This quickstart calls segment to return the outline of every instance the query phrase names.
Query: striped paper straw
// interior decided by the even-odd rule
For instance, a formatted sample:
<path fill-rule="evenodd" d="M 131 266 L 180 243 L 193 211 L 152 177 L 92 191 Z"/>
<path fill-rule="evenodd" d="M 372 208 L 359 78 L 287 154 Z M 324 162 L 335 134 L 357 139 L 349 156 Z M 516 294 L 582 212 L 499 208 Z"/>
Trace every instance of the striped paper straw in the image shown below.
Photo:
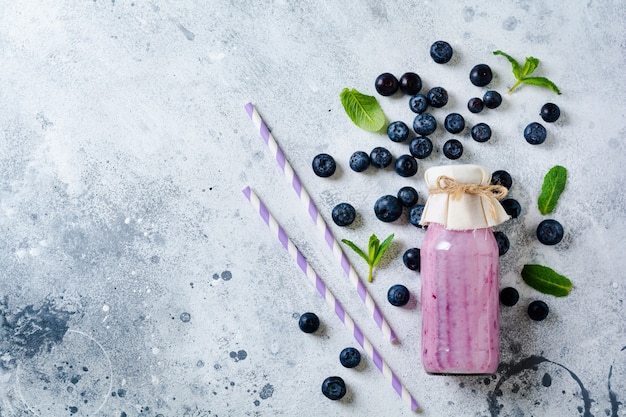
<path fill-rule="evenodd" d="M 351 332 L 356 340 L 372 360 L 379 370 L 406 404 L 415 412 L 419 407 L 418 403 L 411 395 L 375 348 L 327 287 L 322 279 L 314 270 L 286 233 L 256 194 L 249 186 L 242 190 L 244 194 L 275 236 L 315 287 L 321 296 L 334 311 L 336 315 Z"/>
<path fill-rule="evenodd" d="M 320 214 L 314 202 L 302 184 L 299 178 L 287 160 L 284 154 L 265 123 L 252 103 L 247 103 L 245 108 L 252 121 L 274 157 L 283 173 L 304 206 L 317 229 L 343 270 L 376 323 L 386 338 L 392 342 L 397 339 L 395 334 L 355 270 L 328 226 Z"/>

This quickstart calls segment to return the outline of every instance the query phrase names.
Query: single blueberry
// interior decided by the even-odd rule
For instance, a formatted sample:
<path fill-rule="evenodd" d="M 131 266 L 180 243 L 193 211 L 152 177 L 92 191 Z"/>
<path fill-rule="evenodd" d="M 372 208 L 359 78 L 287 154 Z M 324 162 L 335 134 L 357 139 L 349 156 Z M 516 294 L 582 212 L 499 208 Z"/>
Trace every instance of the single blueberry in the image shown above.
<path fill-rule="evenodd" d="M 318 317 L 315 313 L 310 312 L 306 312 L 301 315 L 299 319 L 299 327 L 303 332 L 308 333 L 313 333 L 318 330 L 320 325 L 320 321 Z"/>
<path fill-rule="evenodd" d="M 440 64 L 444 64 L 450 61 L 452 57 L 453 53 L 453 49 L 450 44 L 444 41 L 439 40 L 435 42 L 431 45 L 430 51 L 430 55 L 434 62 Z"/>
<path fill-rule="evenodd" d="M 528 312 L 529 317 L 533 320 L 537 321 L 541 321 L 545 319 L 548 315 L 549 311 L 548 305 L 544 302 L 540 300 L 535 300 L 529 304 L 527 312 Z"/>
<path fill-rule="evenodd" d="M 421 113 L 414 118 L 413 127 L 414 130 L 418 135 L 425 136 L 432 134 L 436 130 L 437 124 L 436 119 L 429 113 Z"/>
<path fill-rule="evenodd" d="M 409 222 L 413 225 L 417 227 L 421 228 L 423 227 L 419 223 L 421 219 L 425 205 L 416 205 L 410 209 L 409 214 Z"/>
<path fill-rule="evenodd" d="M 561 241 L 564 234 L 564 230 L 562 225 L 557 221 L 553 219 L 547 219 L 538 224 L 536 234 L 538 239 L 542 244 L 549 245 L 555 245 Z"/>
<path fill-rule="evenodd" d="M 455 139 L 450 139 L 444 143 L 443 148 L 443 154 L 449 159 L 454 160 L 458 159 L 462 156 L 463 152 L 463 145 L 459 140 Z"/>
<path fill-rule="evenodd" d="M 369 167 L 370 163 L 370 157 L 366 152 L 362 151 L 355 151 L 351 156 L 349 161 L 349 165 L 352 170 L 356 172 L 363 172 Z"/>
<path fill-rule="evenodd" d="M 358 349 L 351 347 L 347 347 L 341 351 L 339 356 L 340 362 L 344 367 L 349 368 L 354 368 L 358 366 L 361 360 L 361 355 Z"/>
<path fill-rule="evenodd" d="M 321 388 L 323 395 L 332 400 L 338 400 L 344 397 L 347 392 L 345 382 L 341 377 L 337 376 L 331 376 L 324 380 Z"/>
<path fill-rule="evenodd" d="M 421 79 L 418 74 L 411 72 L 407 72 L 400 77 L 399 84 L 399 88 L 404 94 L 409 95 L 415 95 L 420 91 L 422 87 L 422 83 Z"/>
<path fill-rule="evenodd" d="M 403 177 L 409 177 L 413 176 L 417 173 L 418 167 L 417 161 L 413 156 L 404 154 L 397 158 L 395 165 L 395 172 L 399 175 Z"/>
<path fill-rule="evenodd" d="M 395 306 L 403 306 L 407 304 L 410 298 L 410 292 L 405 286 L 400 284 L 396 284 L 389 288 L 387 296 L 389 303 Z"/>
<path fill-rule="evenodd" d="M 315 156 L 312 162 L 312 167 L 315 174 L 320 177 L 328 177 L 332 176 L 335 172 L 336 168 L 336 163 L 334 159 L 330 154 L 322 153 Z"/>
<path fill-rule="evenodd" d="M 514 306 L 518 302 L 519 298 L 519 293 L 515 288 L 511 287 L 506 287 L 500 291 L 499 298 L 501 303 L 506 306 Z"/>
<path fill-rule="evenodd" d="M 484 64 L 478 64 L 471 69 L 469 76 L 471 83 L 477 86 L 485 86 L 491 82 L 493 75 L 491 69 L 488 65 Z"/>
<path fill-rule="evenodd" d="M 518 218 L 521 214 L 521 206 L 517 200 L 510 198 L 501 201 L 501 204 L 504 209 L 508 215 L 509 215 L 513 218 Z"/>
<path fill-rule="evenodd" d="M 499 256 L 502 256 L 507 253 L 510 247 L 510 243 L 508 238 L 505 233 L 500 231 L 495 231 L 494 234 L 498 247 L 499 252 Z"/>
<path fill-rule="evenodd" d="M 417 190 L 410 186 L 404 186 L 398 191 L 397 196 L 403 206 L 407 207 L 411 207 L 417 204 L 419 196 Z"/>
<path fill-rule="evenodd" d="M 462 115 L 458 113 L 451 113 L 446 116 L 444 123 L 444 126 L 447 131 L 453 134 L 461 133 L 465 127 L 465 121 Z"/>
<path fill-rule="evenodd" d="M 386 148 L 382 147 L 375 147 L 370 154 L 370 161 L 372 165 L 378 168 L 384 168 L 390 165 L 392 161 L 392 156 L 390 152 Z"/>
<path fill-rule="evenodd" d="M 347 226 L 353 223 L 356 217 L 356 210 L 351 204 L 347 203 L 338 203 L 332 210 L 332 218 L 335 223 L 339 226 Z"/>
<path fill-rule="evenodd" d="M 469 100 L 467 105 L 468 109 L 471 113 L 479 113 L 483 110 L 484 106 L 484 103 L 481 98 L 475 97 Z"/>
<path fill-rule="evenodd" d="M 397 79 L 393 74 L 387 73 L 383 73 L 378 76 L 375 81 L 375 88 L 378 93 L 383 96 L 390 96 L 396 93 L 399 87 L 399 83 Z"/>
<path fill-rule="evenodd" d="M 446 89 L 442 87 L 438 86 L 430 89 L 427 95 L 429 105 L 436 108 L 440 108 L 446 105 L 448 101 L 448 93 Z"/>
<path fill-rule="evenodd" d="M 420 159 L 424 159 L 428 157 L 432 153 L 433 149 L 433 143 L 428 137 L 424 136 L 420 136 L 412 139 L 409 145 L 409 151 L 415 158 Z"/>
<path fill-rule="evenodd" d="M 524 132 L 524 137 L 529 144 L 536 145 L 541 144 L 546 140 L 547 134 L 545 127 L 541 124 L 537 122 L 532 122 L 525 127 Z"/>
<path fill-rule="evenodd" d="M 412 96 L 409 100 L 409 106 L 412 111 L 419 114 L 423 113 L 427 110 L 428 106 L 428 100 L 426 96 L 422 94 L 417 94 Z"/>
<path fill-rule="evenodd" d="M 490 126 L 485 123 L 478 123 L 472 127 L 471 131 L 471 135 L 474 140 L 478 142 L 484 142 L 488 141 L 491 137 L 492 132 Z"/>
<path fill-rule="evenodd" d="M 404 252 L 403 257 L 403 262 L 408 269 L 420 271 L 421 262 L 420 253 L 420 248 L 409 248 Z"/>
<path fill-rule="evenodd" d="M 486 91 L 483 97 L 483 101 L 485 106 L 490 109 L 494 109 L 500 106 L 502 102 L 502 96 L 497 91 L 491 90 L 487 90 L 489 91 Z"/>
<path fill-rule="evenodd" d="M 402 142 L 409 138 L 409 129 L 407 125 L 402 121 L 395 121 L 390 123 L 388 127 L 387 132 L 389 139 L 394 142 Z"/>
<path fill-rule="evenodd" d="M 507 171 L 503 170 L 498 170 L 492 173 L 491 181 L 491 185 L 500 185 L 510 190 L 512 186 L 512 177 Z"/>
<path fill-rule="evenodd" d="M 557 104 L 551 103 L 546 103 L 541 107 L 540 115 L 545 122 L 551 123 L 557 121 L 560 116 L 560 109 Z"/>
<path fill-rule="evenodd" d="M 398 199 L 394 196 L 390 195 L 384 195 L 375 202 L 374 209 L 375 214 L 378 219 L 384 222 L 392 222 L 396 220 L 401 216 L 402 212 L 402 205 Z"/>

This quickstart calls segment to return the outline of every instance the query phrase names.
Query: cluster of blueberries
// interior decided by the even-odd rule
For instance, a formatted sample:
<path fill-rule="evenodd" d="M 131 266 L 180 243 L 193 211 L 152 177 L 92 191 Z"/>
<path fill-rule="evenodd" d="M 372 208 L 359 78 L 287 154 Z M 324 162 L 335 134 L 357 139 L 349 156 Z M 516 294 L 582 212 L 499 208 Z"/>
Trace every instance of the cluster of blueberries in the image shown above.
<path fill-rule="evenodd" d="M 347 391 L 345 381 L 340 376 L 330 376 L 325 379 L 322 384 L 322 393 L 328 398 L 332 400 L 338 400 L 344 397 Z M 353 347 L 347 347 L 342 350 L 339 355 L 339 359 L 342 366 L 346 368 L 355 368 L 361 363 L 361 354 L 359 350 Z M 307 312 L 300 316 L 298 324 L 301 331 L 305 333 L 314 333 L 320 328 L 320 319 L 315 313 Z"/>

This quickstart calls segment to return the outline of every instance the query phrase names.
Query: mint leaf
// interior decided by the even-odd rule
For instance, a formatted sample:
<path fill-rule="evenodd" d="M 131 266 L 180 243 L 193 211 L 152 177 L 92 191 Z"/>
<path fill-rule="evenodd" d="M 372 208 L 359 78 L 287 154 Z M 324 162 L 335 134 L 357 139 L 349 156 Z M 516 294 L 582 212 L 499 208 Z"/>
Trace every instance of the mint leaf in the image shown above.
<path fill-rule="evenodd" d="M 559 89 L 553 82 L 548 79 L 544 77 L 526 77 L 523 81 L 524 83 L 534 85 L 543 86 L 548 88 L 557 94 L 561 94 L 560 90 Z"/>
<path fill-rule="evenodd" d="M 545 266 L 534 264 L 525 264 L 521 272 L 522 279 L 531 287 L 542 293 L 559 297 L 567 296 L 572 288 L 572 282 L 564 276 L 559 274 L 550 268 Z"/>
<path fill-rule="evenodd" d="M 341 101 L 345 111 L 353 122 L 362 129 L 374 132 L 380 131 L 385 125 L 387 121 L 385 116 L 376 98 L 372 96 L 368 96 L 361 93 L 355 89 L 344 88 L 340 94 Z"/>
<path fill-rule="evenodd" d="M 539 210 L 543 215 L 551 213 L 555 208 L 559 198 L 565 188 L 567 177 L 567 169 L 558 165 L 551 168 L 545 176 L 544 179 L 541 193 L 538 198 L 538 206 Z"/>
<path fill-rule="evenodd" d="M 368 282 L 373 282 L 373 269 L 378 263 L 390 245 L 394 235 L 392 234 L 386 238 L 384 242 L 381 245 L 379 240 L 375 234 L 371 234 L 368 244 L 368 255 L 366 255 L 364 251 L 358 247 L 352 242 L 346 239 L 342 239 L 342 242 L 347 245 L 366 261 L 369 267 Z"/>
<path fill-rule="evenodd" d="M 516 81 L 514 85 L 509 89 L 508 93 L 511 93 L 523 83 L 531 85 L 535 85 L 545 87 L 560 95 L 561 93 L 558 87 L 550 80 L 544 77 L 529 77 L 535 71 L 539 64 L 539 59 L 531 56 L 526 58 L 525 63 L 523 67 L 511 56 L 500 50 L 496 50 L 492 54 L 504 56 L 512 64 L 512 71 Z"/>

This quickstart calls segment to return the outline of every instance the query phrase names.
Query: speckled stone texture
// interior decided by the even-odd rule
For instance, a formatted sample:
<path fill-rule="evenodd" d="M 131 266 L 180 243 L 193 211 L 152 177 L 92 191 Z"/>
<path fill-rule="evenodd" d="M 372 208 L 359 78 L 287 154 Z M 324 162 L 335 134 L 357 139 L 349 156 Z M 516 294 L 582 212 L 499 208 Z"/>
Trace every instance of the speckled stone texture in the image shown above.
<path fill-rule="evenodd" d="M 240 191 L 250 184 L 421 405 L 423 416 L 519 417 L 542 416 L 621 416 L 626 414 L 626 295 L 624 243 L 626 239 L 624 81 L 626 8 L 622 0 L 474 2 L 468 1 L 249 1 L 127 0 L 57 1 L 27 0 L 0 4 L 0 416 L 222 417 L 227 416 L 413 416 L 366 354 L 358 368 L 344 369 L 337 358 L 342 348 L 358 345 L 269 232 Z M 424 231 L 412 226 L 405 217 L 389 224 L 376 220 L 372 208 L 377 198 L 412 184 L 425 202 L 424 169 L 444 163 L 472 163 L 509 171 L 514 181 L 509 195 L 521 203 L 522 215 L 498 227 L 510 239 L 511 249 L 500 258 L 500 284 L 517 288 L 521 298 L 514 307 L 501 306 L 501 368 L 492 376 L 437 376 L 424 373 L 420 360 L 420 275 L 402 265 L 404 250 L 420 246 Z M 420 74 L 424 90 L 443 85 L 451 95 L 447 106 L 431 111 L 441 126 L 431 137 L 437 151 L 420 163 L 416 177 L 401 178 L 391 168 L 355 173 L 347 166 L 351 152 L 385 146 L 397 157 L 409 151 L 407 145 L 357 128 L 344 113 L 338 95 L 345 86 L 375 96 L 374 80 L 382 71 L 400 75 L 408 70 Z M 385 341 L 312 225 L 242 108 L 250 100 L 256 105 L 337 237 L 365 245 L 371 233 L 397 236 L 368 287 L 399 337 L 398 345 Z M 519 271 L 527 263 L 542 263 L 571 278 L 575 287 L 566 299 L 542 295 L 522 282 Z M 542 60 L 536 74 L 550 78 L 563 90 L 560 96 L 535 86 L 523 86 L 509 96 L 506 91 L 514 82 L 508 61 L 491 53 L 499 48 L 521 60 L 531 55 Z M 469 69 L 480 62 L 490 65 L 495 75 L 489 87 L 503 93 L 502 106 L 475 114 L 467 112 L 466 101 L 487 91 L 468 82 Z M 554 213 L 542 216 L 535 206 L 545 172 L 556 163 L 567 167 L 571 176 Z M 561 119 L 547 126 L 547 142 L 533 147 L 522 138 L 524 126 L 539 119 L 540 106 L 550 101 L 561 106 Z M 546 217 L 561 221 L 566 238 L 554 247 L 543 246 L 535 239 L 535 227 Z M 406 96 L 377 97 L 389 120 L 413 121 Z M 311 171 L 311 159 L 321 151 L 335 156 L 339 167 L 332 178 L 318 178 Z M 331 223 L 330 210 L 341 201 L 353 204 L 358 214 L 355 224 L 343 229 Z M 345 379 L 349 392 L 341 401 L 330 401 L 321 394 L 322 381 L 333 374 Z M 442 38 L 456 51 L 448 65 L 434 64 L 428 53 L 431 43 Z M 413 299 L 400 309 L 385 301 L 392 284 L 407 285 Z M 323 322 L 317 334 L 306 334 L 297 329 L 298 316 L 310 310 Z M 525 314 L 528 303 L 539 298 L 551 307 L 546 321 L 534 322 Z M 451 112 L 462 113 L 468 127 L 453 136 L 442 129 L 444 117 Z M 444 141 L 457 137 L 466 148 L 460 160 L 449 162 L 441 152 Z M 490 124 L 494 136 L 486 143 L 473 142 L 468 129 L 478 121 Z M 351 252 L 347 255 L 362 276 L 367 274 L 366 264 Z"/>

